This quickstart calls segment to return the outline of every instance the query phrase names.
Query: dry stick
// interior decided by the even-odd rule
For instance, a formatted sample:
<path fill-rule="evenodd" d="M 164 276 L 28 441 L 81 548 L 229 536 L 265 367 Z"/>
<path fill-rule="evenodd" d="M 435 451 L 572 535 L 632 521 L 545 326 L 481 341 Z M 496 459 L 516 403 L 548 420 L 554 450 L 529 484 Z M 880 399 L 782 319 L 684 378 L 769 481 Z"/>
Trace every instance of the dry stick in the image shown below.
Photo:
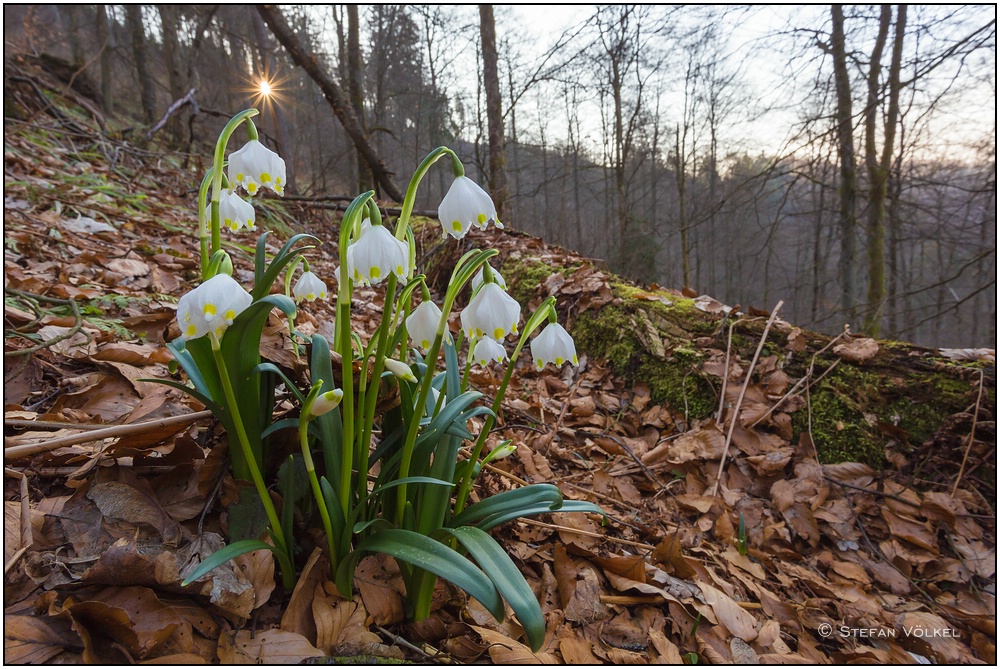
<path fill-rule="evenodd" d="M 52 450 L 63 446 L 76 445 L 107 438 L 147 432 L 167 427 L 187 424 L 211 416 L 213 412 L 207 410 L 199 412 L 139 423 L 114 426 L 102 429 L 83 432 L 79 434 L 62 437 L 35 444 L 16 446 L 4 449 L 4 459 L 14 459 Z"/>
<path fill-rule="evenodd" d="M 393 633 L 381 626 L 375 625 L 377 629 L 394 642 L 419 654 L 428 660 L 443 662 L 446 660 L 446 656 L 435 648 L 435 655 L 429 654 L 423 649 L 413 644 L 402 637 Z"/>
<path fill-rule="evenodd" d="M 716 418 L 716 424 L 722 424 L 722 419 L 725 406 L 725 394 L 729 375 L 729 371 L 732 342 L 732 335 L 733 329 L 737 321 L 733 321 L 729 326 L 725 364 L 723 380 L 720 396 L 720 403 Z"/>
<path fill-rule="evenodd" d="M 4 572 L 5 576 L 25 553 L 33 546 L 33 539 L 32 528 L 30 520 L 30 513 L 28 479 L 27 475 L 21 474 L 19 487 L 21 500 L 20 505 L 20 540 L 21 546 L 5 565 Z M 8 469 L 5 466 L 5 475 Z"/>
<path fill-rule="evenodd" d="M 961 482 L 970 452 L 975 439 L 975 431 L 977 426 L 977 422 L 984 385 L 984 373 L 980 368 L 979 391 L 975 407 L 969 441 L 965 451 L 958 475 L 951 491 L 951 497 L 953 498 Z"/>
<path fill-rule="evenodd" d="M 770 329 L 777 317 L 777 313 L 783 304 L 780 300 L 773 309 L 765 327 L 751 363 L 746 373 L 746 378 L 735 406 L 727 435 L 716 478 L 711 491 L 708 496 L 716 496 L 721 479 L 735 427 L 739 419 L 739 414 L 744 397 L 752 378 L 752 374 L 764 345 Z"/>
<path fill-rule="evenodd" d="M 4 425 L 10 427 L 19 427 L 32 428 L 41 430 L 48 429 L 96 430 L 106 428 L 106 425 L 85 424 L 53 421 L 41 421 L 26 419 L 4 419 Z"/>

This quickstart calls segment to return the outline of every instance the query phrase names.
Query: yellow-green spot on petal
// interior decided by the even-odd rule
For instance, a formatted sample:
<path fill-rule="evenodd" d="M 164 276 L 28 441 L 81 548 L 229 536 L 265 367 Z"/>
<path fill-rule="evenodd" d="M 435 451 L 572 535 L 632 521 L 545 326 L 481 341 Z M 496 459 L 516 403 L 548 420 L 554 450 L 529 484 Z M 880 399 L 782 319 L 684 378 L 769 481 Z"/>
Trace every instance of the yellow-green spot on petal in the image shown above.
<path fill-rule="evenodd" d="M 243 173 L 239 173 L 236 175 L 236 179 L 238 182 L 242 182 L 244 179 L 244 175 Z"/>
<path fill-rule="evenodd" d="M 397 275 L 403 276 L 402 275 L 404 274 L 404 270 L 402 265 L 397 265 L 396 271 Z"/>
<path fill-rule="evenodd" d="M 499 327 L 494 330 L 494 338 L 498 340 L 502 339 L 504 333 L 502 328 Z"/>
<path fill-rule="evenodd" d="M 370 278 L 376 279 L 380 278 L 381 274 L 381 269 L 377 266 L 372 266 L 369 271 Z"/>
<path fill-rule="evenodd" d="M 326 293 L 325 291 L 320 293 L 320 299 L 326 299 Z"/>
<path fill-rule="evenodd" d="M 306 294 L 306 299 L 307 301 L 311 301 L 315 300 L 315 294 L 310 292 Z"/>
<path fill-rule="evenodd" d="M 266 172 L 262 172 L 260 175 L 260 181 L 265 184 L 269 183 L 271 180 L 271 176 Z"/>
<path fill-rule="evenodd" d="M 275 185 L 279 186 L 282 184 L 282 180 L 281 177 L 276 177 L 274 181 Z"/>
<path fill-rule="evenodd" d="M 543 369 L 544 368 L 544 364 L 543 360 L 539 359 L 536 360 L 536 365 L 539 370 Z"/>
<path fill-rule="evenodd" d="M 574 355 L 572 361 L 574 365 L 578 365 L 579 364 L 577 355 Z"/>
<path fill-rule="evenodd" d="M 452 225 L 453 230 L 456 232 L 461 232 L 462 228 L 462 224 L 459 220 L 454 220 L 451 225 Z"/>
<path fill-rule="evenodd" d="M 250 195 L 254 195 L 255 194 L 257 189 L 257 185 L 252 182 L 247 185 L 247 190 Z"/>
<path fill-rule="evenodd" d="M 234 310 L 230 309 L 225 312 L 225 318 L 228 322 L 232 322 L 236 316 L 236 314 Z"/>
<path fill-rule="evenodd" d="M 189 324 L 186 330 L 185 334 L 189 337 L 193 337 L 196 333 L 196 328 L 193 324 Z"/>
<path fill-rule="evenodd" d="M 481 213 L 477 215 L 477 220 L 480 224 L 484 224 L 488 220 L 486 215 L 483 213 Z"/>
<path fill-rule="evenodd" d="M 558 356 L 555 360 L 555 361 L 556 366 L 560 366 L 566 361 L 562 358 Z"/>
<path fill-rule="evenodd" d="M 203 311 L 206 316 L 213 316 L 217 313 L 217 309 L 215 305 L 209 304 L 205 304 Z"/>
<path fill-rule="evenodd" d="M 429 349 L 430 347 L 430 341 L 424 338 L 421 342 L 421 347 L 425 349 Z"/>
<path fill-rule="evenodd" d="M 476 334 L 476 336 L 481 338 L 483 336 L 483 332 L 480 328 L 476 328 L 475 332 Z"/>

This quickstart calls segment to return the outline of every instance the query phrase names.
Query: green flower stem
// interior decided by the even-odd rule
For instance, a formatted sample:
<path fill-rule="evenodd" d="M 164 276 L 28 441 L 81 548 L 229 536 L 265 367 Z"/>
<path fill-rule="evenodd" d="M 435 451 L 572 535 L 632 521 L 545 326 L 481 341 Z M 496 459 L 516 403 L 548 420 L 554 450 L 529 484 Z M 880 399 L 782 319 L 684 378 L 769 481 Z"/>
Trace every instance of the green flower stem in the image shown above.
<path fill-rule="evenodd" d="M 463 470 L 461 481 L 456 499 L 454 514 L 459 514 L 464 508 L 474 481 L 473 472 L 485 445 L 486 440 L 496 421 L 495 416 L 499 411 L 514 370 L 515 364 L 523 347 L 528 342 L 528 337 L 554 313 L 555 297 L 548 297 L 528 321 L 511 356 L 507 370 L 496 394 L 492 407 L 493 415 L 487 416 L 468 463 Z"/>
<path fill-rule="evenodd" d="M 256 129 L 249 119 L 260 112 L 256 109 L 248 109 L 238 113 L 229 121 L 220 134 L 216 144 L 213 163 L 212 195 L 211 204 L 211 216 L 212 254 L 221 248 L 221 237 L 219 215 L 219 204 L 221 197 L 223 169 L 225 158 L 225 152 L 229 139 L 238 126 L 246 120 L 248 124 L 248 134 L 251 139 L 257 139 Z"/>
<path fill-rule="evenodd" d="M 457 156 L 451 149 L 441 146 L 430 152 L 419 165 L 412 176 L 405 195 L 395 234 L 398 240 L 403 240 L 406 235 L 415 201 L 415 197 L 418 185 L 433 164 L 443 156 L 448 155 L 452 158 L 453 166 L 457 165 L 462 174 L 456 172 L 456 176 L 464 175 L 464 168 Z"/>
<path fill-rule="evenodd" d="M 408 477 L 419 424 L 424 412 L 435 370 L 434 362 L 438 357 L 443 340 L 448 328 L 448 320 L 451 310 L 458 295 L 480 266 L 499 253 L 494 249 L 482 251 L 471 251 L 465 254 L 456 265 L 443 302 L 442 313 L 434 341 L 425 359 L 428 363 L 421 383 L 412 421 L 408 427 L 407 435 L 402 448 L 399 478 Z M 406 500 L 407 484 L 402 483 L 397 498 L 397 525 L 402 527 Z"/>
<path fill-rule="evenodd" d="M 209 261 L 211 253 L 210 250 L 208 218 L 206 216 L 208 188 L 214 178 L 214 166 L 209 168 L 205 175 L 199 188 L 198 197 L 198 225 L 200 246 L 202 282 L 209 279 L 208 273 Z"/>
<path fill-rule="evenodd" d="M 309 271 L 309 262 L 301 255 L 297 255 L 291 262 L 285 271 L 284 292 L 285 296 L 292 299 L 291 290 L 291 282 L 295 271 L 299 264 L 303 264 L 303 271 Z M 295 342 L 295 333 L 294 326 L 295 316 L 288 314 L 287 319 L 289 330 L 289 335 L 296 357 L 302 354 L 303 350 L 301 346 Z"/>
<path fill-rule="evenodd" d="M 323 495 L 316 473 L 308 442 L 308 426 L 312 417 L 310 412 L 322 386 L 322 380 L 319 380 L 312 388 L 301 411 L 299 423 L 299 430 L 300 444 L 304 462 L 312 491 L 317 503 L 324 529 L 327 538 L 330 562 L 334 579 L 339 565 L 339 561 L 336 548 L 336 542 L 326 501 Z"/>
<path fill-rule="evenodd" d="M 469 349 L 466 362 L 465 367 L 460 385 L 461 392 L 465 392 L 468 387 L 469 378 L 471 371 L 471 367 L 474 360 L 473 355 L 474 347 L 478 340 L 476 337 L 471 337 L 469 343 Z"/>
<path fill-rule="evenodd" d="M 355 429 L 355 409 L 352 336 L 350 315 L 351 301 L 351 279 L 347 261 L 347 252 L 353 230 L 360 221 L 360 216 L 366 205 L 374 196 L 374 190 L 360 195 L 348 206 L 341 223 L 338 248 L 341 276 L 338 287 L 337 308 L 337 327 L 338 333 L 334 346 L 341 356 L 343 397 L 342 402 L 343 442 L 339 489 L 340 501 L 344 518 L 350 518 L 351 478 L 354 459 Z M 365 472 L 359 472 L 359 477 L 364 477 Z"/>
<path fill-rule="evenodd" d="M 291 564 L 287 548 L 284 544 L 284 535 L 275 509 L 268 492 L 248 439 L 239 410 L 235 395 L 221 351 L 218 338 L 210 333 L 212 351 L 219 373 L 228 409 L 231 411 L 237 434 L 238 441 L 257 491 L 269 520 L 273 539 L 279 552 L 284 554 L 289 566 Z M 294 586 L 294 569 L 286 569 L 286 565 L 282 564 L 283 585 L 288 589 Z"/>

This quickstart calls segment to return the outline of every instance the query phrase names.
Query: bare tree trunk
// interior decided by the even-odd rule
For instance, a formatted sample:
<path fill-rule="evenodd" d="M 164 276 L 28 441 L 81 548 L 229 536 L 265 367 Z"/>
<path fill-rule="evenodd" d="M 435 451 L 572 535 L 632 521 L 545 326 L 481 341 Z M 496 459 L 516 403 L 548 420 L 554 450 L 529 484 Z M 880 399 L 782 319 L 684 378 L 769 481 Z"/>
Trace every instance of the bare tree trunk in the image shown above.
<path fill-rule="evenodd" d="M 690 260 L 686 198 L 686 156 L 683 155 L 684 147 L 682 143 L 680 125 L 675 128 L 675 175 L 678 198 L 678 219 L 681 238 L 682 282 L 683 287 L 690 287 Z"/>
<path fill-rule="evenodd" d="M 492 4 L 479 5 L 481 47 L 482 51 L 484 80 L 486 91 L 486 104 L 489 144 L 489 181 L 490 191 L 497 210 L 497 215 L 501 221 L 507 217 L 507 177 L 504 150 L 504 131 L 497 59 L 496 35 L 493 8 Z"/>
<path fill-rule="evenodd" d="M 841 307 L 848 322 L 853 321 L 855 316 L 855 301 L 854 269 L 857 186 L 857 170 L 853 139 L 853 118 L 850 79 L 847 64 L 845 45 L 843 8 L 839 5 L 831 5 L 832 31 L 830 48 L 833 58 L 837 103 L 837 128 L 840 169 L 840 206 L 839 211 L 841 239 L 839 268 L 841 287 Z"/>
<path fill-rule="evenodd" d="M 358 6 L 354 4 L 347 4 L 346 8 L 348 20 L 347 47 L 346 53 L 347 59 L 347 69 L 348 91 L 351 104 L 361 129 L 367 140 L 368 134 L 364 111 L 364 86 L 359 32 L 359 19 Z M 357 151 L 357 172 L 358 191 L 363 192 L 371 189 L 374 185 L 371 173 L 362 157 L 361 152 Z"/>
<path fill-rule="evenodd" d="M 152 125 L 156 120 L 156 107 L 154 82 L 149 68 L 142 14 L 142 6 L 129 4 L 125 6 L 127 19 L 131 34 L 134 58 L 140 89 L 140 96 L 144 120 L 148 125 Z"/>
<path fill-rule="evenodd" d="M 331 108 L 367 164 L 375 180 L 390 198 L 402 203 L 403 195 L 393 181 L 391 174 L 376 154 L 369 142 L 352 109 L 349 101 L 339 86 L 320 65 L 316 56 L 309 53 L 289 27 L 280 9 L 273 5 L 258 5 L 257 10 L 278 40 L 283 45 L 297 65 L 303 68 L 319 86 Z"/>
<path fill-rule="evenodd" d="M 102 106 L 105 116 L 111 115 L 113 109 L 112 70 L 111 56 L 114 47 L 113 38 L 108 23 L 107 8 L 105 4 L 97 5 L 97 40 L 101 49 L 100 60 Z"/>
<path fill-rule="evenodd" d="M 875 337 L 880 334 L 886 289 L 885 270 L 885 219 L 888 184 L 899 112 L 900 76 L 903 42 L 906 24 L 906 5 L 898 6 L 892 54 L 888 79 L 889 97 L 884 124 L 881 157 L 876 150 L 876 125 L 879 107 L 878 100 L 881 57 L 887 37 L 892 17 L 891 6 L 882 5 L 878 34 L 872 55 L 868 83 L 868 100 L 865 114 L 866 146 L 866 162 L 870 184 L 868 203 L 868 282 L 865 329 Z"/>
<path fill-rule="evenodd" d="M 79 8 L 75 5 L 66 5 L 63 10 L 65 12 L 64 16 L 65 29 L 69 39 L 71 49 L 71 57 L 74 66 L 81 67 L 84 63 L 79 31 Z"/>
<path fill-rule="evenodd" d="M 168 76 L 168 85 L 170 92 L 170 101 L 173 102 L 183 97 L 186 92 L 181 72 L 179 46 L 177 34 L 177 25 L 178 11 L 176 5 L 159 4 L 157 8 L 161 19 L 163 42 L 163 53 L 167 68 Z M 181 114 L 173 115 L 168 124 L 171 140 L 175 145 L 180 143 L 182 139 L 182 131 Z"/>

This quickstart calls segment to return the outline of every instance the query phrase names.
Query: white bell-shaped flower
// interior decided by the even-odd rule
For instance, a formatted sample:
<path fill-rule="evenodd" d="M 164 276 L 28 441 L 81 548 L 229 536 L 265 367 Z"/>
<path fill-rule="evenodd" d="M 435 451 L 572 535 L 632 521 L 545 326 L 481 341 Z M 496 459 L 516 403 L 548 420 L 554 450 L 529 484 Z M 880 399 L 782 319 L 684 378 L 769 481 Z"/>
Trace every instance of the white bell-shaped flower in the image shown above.
<path fill-rule="evenodd" d="M 385 368 L 398 378 L 412 382 L 416 382 L 416 378 L 409 366 L 403 362 L 391 358 L 387 358 L 384 360 Z"/>
<path fill-rule="evenodd" d="M 245 227 L 249 230 L 255 229 L 255 211 L 252 205 L 234 192 L 222 192 L 219 204 L 219 212 L 220 224 L 235 232 Z M 206 219 L 211 220 L 211 203 L 206 210 Z"/>
<path fill-rule="evenodd" d="M 399 278 L 405 280 L 409 264 L 409 247 L 407 243 L 397 239 L 383 226 L 375 225 L 363 230 L 359 239 L 348 248 L 347 257 L 349 276 L 357 283 L 377 284 L 387 277 L 391 272 Z"/>
<path fill-rule="evenodd" d="M 297 301 L 313 301 L 317 299 L 325 300 L 327 296 L 327 286 L 317 275 L 310 271 L 304 271 L 291 291 Z"/>
<path fill-rule="evenodd" d="M 545 364 L 550 362 L 560 366 L 568 361 L 575 365 L 579 364 L 574 341 L 571 335 L 559 323 L 550 323 L 542 331 L 530 344 L 530 349 L 536 369 L 540 370 L 544 368 Z"/>
<path fill-rule="evenodd" d="M 236 317 L 252 303 L 252 296 L 230 276 L 225 274 L 218 274 L 181 298 L 178 304 L 177 319 L 184 339 L 194 339 L 211 332 L 217 337 L 221 337 L 226 328 L 231 325 Z"/>
<path fill-rule="evenodd" d="M 490 338 L 486 337 L 478 341 L 473 352 L 473 359 L 480 365 L 484 367 L 491 361 L 501 362 L 509 358 L 504 346 Z"/>
<path fill-rule="evenodd" d="M 180 298 L 177 305 L 176 316 L 179 327 L 181 331 L 181 338 L 185 340 L 194 339 L 201 337 L 208 333 L 211 329 L 199 309 L 195 306 L 194 295 L 194 291 L 190 291 Z"/>
<path fill-rule="evenodd" d="M 253 197 L 262 186 L 270 188 L 279 195 L 283 195 L 283 190 L 286 178 L 286 169 L 284 161 L 278 154 L 268 149 L 257 140 L 250 140 L 240 149 L 230 155 L 227 175 L 231 185 L 239 184 Z"/>
<path fill-rule="evenodd" d="M 504 227 L 497 218 L 495 205 L 489 195 L 471 179 L 462 176 L 456 178 L 438 208 L 438 216 L 445 234 L 459 239 L 465 236 L 473 225 L 484 230 L 491 219 L 499 229 Z"/>
<path fill-rule="evenodd" d="M 487 283 L 481 287 L 461 314 L 462 328 L 468 337 L 487 337 L 500 341 L 511 333 L 517 334 L 517 324 L 520 318 L 520 307 L 517 301 L 505 293 L 497 283 Z"/>
<path fill-rule="evenodd" d="M 417 346 L 425 351 L 429 350 L 436 336 L 442 312 L 432 301 L 428 300 L 418 305 L 406 320 L 407 331 L 411 339 Z"/>
<path fill-rule="evenodd" d="M 484 283 L 484 276 L 485 266 L 483 266 L 472 279 L 471 283 L 473 294 Z M 491 266 L 491 270 L 495 281 L 504 291 L 508 288 L 505 280 L 501 274 Z"/>
<path fill-rule="evenodd" d="M 343 391 L 340 389 L 334 389 L 320 394 L 319 394 L 310 408 L 309 412 L 312 416 L 317 417 L 329 412 L 339 405 L 343 397 Z"/>

